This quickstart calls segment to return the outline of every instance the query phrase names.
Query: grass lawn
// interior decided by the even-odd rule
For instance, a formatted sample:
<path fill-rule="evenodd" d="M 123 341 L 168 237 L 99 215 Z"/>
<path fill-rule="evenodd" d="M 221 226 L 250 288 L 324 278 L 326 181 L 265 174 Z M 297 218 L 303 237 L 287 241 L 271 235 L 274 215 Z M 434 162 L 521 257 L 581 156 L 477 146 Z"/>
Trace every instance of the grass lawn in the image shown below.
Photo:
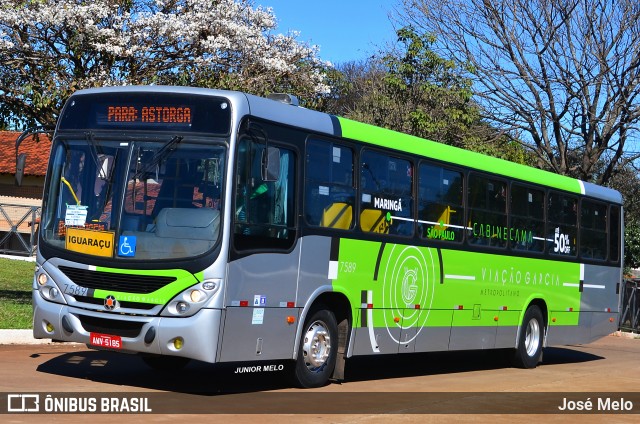
<path fill-rule="evenodd" d="M 32 326 L 32 315 L 31 288 L 35 266 L 35 262 L 0 258 L 0 329 L 30 329 Z"/>

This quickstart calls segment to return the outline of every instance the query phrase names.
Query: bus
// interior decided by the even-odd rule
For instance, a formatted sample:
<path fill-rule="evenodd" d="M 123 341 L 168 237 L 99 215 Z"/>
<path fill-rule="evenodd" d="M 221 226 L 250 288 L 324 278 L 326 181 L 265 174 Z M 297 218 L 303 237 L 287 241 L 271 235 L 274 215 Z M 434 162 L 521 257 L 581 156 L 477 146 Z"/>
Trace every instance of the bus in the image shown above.
<path fill-rule="evenodd" d="M 213 363 L 249 363 L 242 370 L 280 371 L 300 387 L 316 387 L 344 378 L 346 359 L 360 355 L 407 354 L 421 352 L 492 349 L 508 352 L 516 367 L 536 368 L 545 346 L 587 343 L 617 330 L 623 250 L 622 198 L 619 192 L 593 184 L 300 107 L 294 96 L 278 95 L 265 98 L 233 91 L 165 86 L 131 86 L 77 90 L 63 106 L 53 137 L 43 198 L 33 290 L 33 337 L 82 343 L 94 348 L 137 354 L 152 368 L 181 368 L 191 359 Z"/>

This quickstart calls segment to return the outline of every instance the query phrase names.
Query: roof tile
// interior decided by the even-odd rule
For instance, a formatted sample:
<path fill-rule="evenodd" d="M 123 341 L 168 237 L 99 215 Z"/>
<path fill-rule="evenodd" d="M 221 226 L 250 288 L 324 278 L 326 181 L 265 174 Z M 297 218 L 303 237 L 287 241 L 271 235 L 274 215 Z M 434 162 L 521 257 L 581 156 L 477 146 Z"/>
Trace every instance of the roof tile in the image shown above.
<path fill-rule="evenodd" d="M 27 157 L 25 171 L 25 175 L 40 176 L 45 176 L 51 145 L 47 136 L 41 134 L 39 137 L 39 142 L 35 142 L 35 137 L 26 138 L 20 145 L 19 153 L 26 153 Z M 0 174 L 15 174 L 16 164 L 15 142 L 20 134 L 19 132 L 5 131 L 0 131 Z"/>

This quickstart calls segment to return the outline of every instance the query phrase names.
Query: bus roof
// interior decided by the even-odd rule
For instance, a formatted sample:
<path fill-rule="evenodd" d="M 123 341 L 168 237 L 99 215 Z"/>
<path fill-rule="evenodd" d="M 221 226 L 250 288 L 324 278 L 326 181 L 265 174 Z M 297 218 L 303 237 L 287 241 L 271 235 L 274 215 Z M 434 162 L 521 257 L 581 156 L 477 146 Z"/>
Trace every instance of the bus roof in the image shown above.
<path fill-rule="evenodd" d="M 409 135 L 339 117 L 342 137 L 356 140 L 422 156 L 433 158 L 440 161 L 488 172 L 499 175 L 579 194 L 590 196 L 616 203 L 622 204 L 622 196 L 615 190 L 561 175 L 497 158 Z"/>

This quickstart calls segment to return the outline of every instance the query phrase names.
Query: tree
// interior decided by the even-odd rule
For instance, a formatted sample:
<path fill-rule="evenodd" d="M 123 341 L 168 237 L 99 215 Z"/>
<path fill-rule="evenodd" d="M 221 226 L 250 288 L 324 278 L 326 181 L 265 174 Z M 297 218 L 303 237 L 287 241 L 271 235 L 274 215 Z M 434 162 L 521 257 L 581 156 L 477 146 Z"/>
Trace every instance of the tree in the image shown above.
<path fill-rule="evenodd" d="M 330 108 L 335 113 L 360 121 L 471 150 L 489 154 L 522 163 L 527 159 L 522 150 L 494 128 L 481 121 L 480 107 L 472 100 L 471 81 L 463 75 L 464 71 L 452 61 L 440 57 L 430 47 L 436 42 L 433 36 L 418 34 L 411 26 L 397 30 L 398 42 L 395 48 L 382 52 L 365 62 L 355 62 L 344 64 L 338 68 L 341 78 L 332 78 L 334 89 L 338 94 Z"/>
<path fill-rule="evenodd" d="M 4 0 L 0 5 L 0 125 L 53 125 L 65 99 L 76 89 L 107 85 L 140 84 L 169 84 L 238 89 L 261 95 L 276 91 L 294 91 L 311 98 L 329 91 L 323 80 L 326 64 L 317 58 L 318 49 L 296 42 L 296 34 L 272 34 L 276 27 L 275 17 L 271 8 L 253 7 L 252 0 L 11 0 Z"/>
<path fill-rule="evenodd" d="M 610 186 L 620 192 L 625 200 L 624 209 L 625 244 L 624 255 L 624 260 L 625 268 L 636 268 L 640 267 L 640 204 L 636 201 L 640 196 L 640 179 L 637 171 L 628 165 L 610 180 Z"/>
<path fill-rule="evenodd" d="M 637 126 L 640 116 L 638 101 L 640 77 L 640 7 L 636 0 L 508 0 L 404 0 L 400 19 L 414 25 L 422 31 L 437 36 L 438 43 L 435 50 L 466 65 L 473 82 L 474 92 L 489 122 L 517 136 L 522 143 L 536 154 L 539 167 L 605 185 L 615 173 L 638 158 L 637 154 L 625 154 L 625 148 L 638 134 Z M 606 162 L 601 172 L 597 172 L 600 159 Z M 576 160 L 571 160 L 571 154 L 578 154 Z"/>
<path fill-rule="evenodd" d="M 471 100 L 471 84 L 469 80 L 461 76 L 461 72 L 454 63 L 438 56 L 430 48 L 435 40 L 430 36 L 420 36 L 410 26 L 397 30 L 398 42 L 396 49 L 382 55 L 377 61 L 373 61 L 368 72 L 368 85 L 371 87 L 350 112 L 350 116 L 356 119 L 370 122 L 376 125 L 415 135 L 420 137 L 431 138 L 453 145 L 463 145 L 466 128 L 479 116 L 477 108 Z"/>

